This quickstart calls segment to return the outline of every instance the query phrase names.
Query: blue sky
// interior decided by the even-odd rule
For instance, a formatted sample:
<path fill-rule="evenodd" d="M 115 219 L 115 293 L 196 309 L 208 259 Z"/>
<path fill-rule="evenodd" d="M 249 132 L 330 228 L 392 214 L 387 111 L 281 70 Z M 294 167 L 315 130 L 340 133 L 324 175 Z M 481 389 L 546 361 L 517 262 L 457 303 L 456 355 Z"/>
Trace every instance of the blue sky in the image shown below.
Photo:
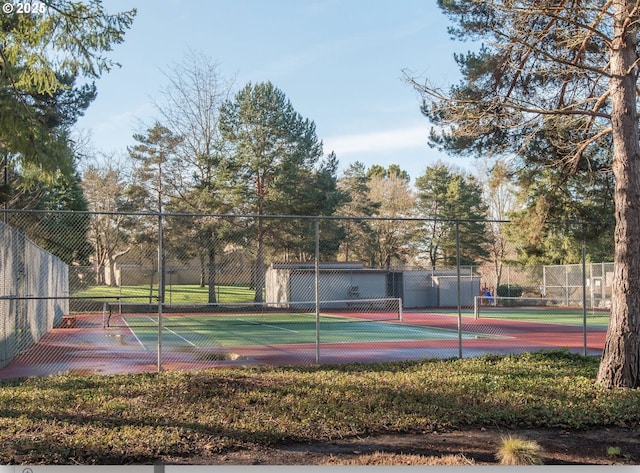
<path fill-rule="evenodd" d="M 420 113 L 418 95 L 402 78 L 405 69 L 444 86 L 457 82 L 459 77 L 452 55 L 466 50 L 468 46 L 451 41 L 446 31 L 448 22 L 433 0 L 405 0 L 383 1 L 361 0 L 146 0 L 129 1 L 105 0 L 104 4 L 111 13 L 136 7 L 139 13 L 123 42 L 109 56 L 122 65 L 97 81 L 98 97 L 78 124 L 78 129 L 90 131 L 94 148 L 108 154 L 123 154 L 133 142 L 132 135 L 142 131 L 158 117 L 153 105 L 168 82 L 164 74 L 190 50 L 207 56 L 219 65 L 219 72 L 226 77 L 235 77 L 236 90 L 250 82 L 270 81 L 284 92 L 294 107 L 302 116 L 315 122 L 318 137 L 323 141 L 325 153 L 336 152 L 342 170 L 357 159 L 367 166 L 397 164 L 415 179 L 430 165 L 440 160 L 467 167 L 468 161 L 448 157 L 428 147 L 426 139 L 431 125 Z"/>

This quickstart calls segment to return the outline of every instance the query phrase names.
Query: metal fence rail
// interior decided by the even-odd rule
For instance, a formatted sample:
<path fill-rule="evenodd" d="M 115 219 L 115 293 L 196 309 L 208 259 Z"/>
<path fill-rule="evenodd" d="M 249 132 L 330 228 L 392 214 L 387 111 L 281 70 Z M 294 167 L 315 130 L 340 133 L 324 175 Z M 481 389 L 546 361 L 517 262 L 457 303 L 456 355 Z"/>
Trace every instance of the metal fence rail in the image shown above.
<path fill-rule="evenodd" d="M 600 353 L 607 324 L 611 269 L 607 263 L 556 267 L 516 265 L 517 247 L 504 244 L 502 254 L 491 253 L 491 243 L 464 229 L 479 222 L 451 221 L 436 242 L 426 231 L 435 221 L 415 218 L 400 219 L 196 214 L 54 212 L 8 211 L 0 228 L 0 368 L 0 377 L 85 371 L 108 373 L 127 371 L 200 368 L 225 365 L 371 362 L 564 348 L 585 354 Z M 499 307 L 498 301 L 518 298 L 520 307 Z"/>

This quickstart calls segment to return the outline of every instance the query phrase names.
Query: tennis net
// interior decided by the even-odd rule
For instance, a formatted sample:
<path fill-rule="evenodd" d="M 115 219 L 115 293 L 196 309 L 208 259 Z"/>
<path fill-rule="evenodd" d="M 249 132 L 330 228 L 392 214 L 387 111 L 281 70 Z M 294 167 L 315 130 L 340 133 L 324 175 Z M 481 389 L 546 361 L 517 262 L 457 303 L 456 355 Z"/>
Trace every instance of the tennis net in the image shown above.
<path fill-rule="evenodd" d="M 211 325 L 223 324 L 228 325 L 258 324 L 263 323 L 275 324 L 280 323 L 287 324 L 299 322 L 307 323 L 316 319 L 317 310 L 324 321 L 346 322 L 353 321 L 373 321 L 402 321 L 402 300 L 398 298 L 371 298 L 367 299 L 333 300 L 321 301 L 317 304 L 315 301 L 275 302 L 248 302 L 197 304 L 162 304 L 162 322 L 164 326 Z M 160 313 L 158 304 L 136 303 L 106 302 L 103 308 L 103 327 L 157 326 L 160 322 L 159 317 Z"/>

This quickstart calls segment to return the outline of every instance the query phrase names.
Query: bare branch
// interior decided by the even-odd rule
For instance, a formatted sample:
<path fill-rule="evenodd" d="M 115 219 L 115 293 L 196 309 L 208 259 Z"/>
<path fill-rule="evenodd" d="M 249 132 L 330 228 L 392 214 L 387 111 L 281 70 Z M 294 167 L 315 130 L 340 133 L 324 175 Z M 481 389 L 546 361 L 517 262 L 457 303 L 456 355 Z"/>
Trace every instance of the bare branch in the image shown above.
<path fill-rule="evenodd" d="M 586 150 L 591 145 L 612 132 L 612 127 L 607 127 L 596 134 L 586 139 L 582 142 L 577 150 L 573 156 L 569 159 L 569 163 L 571 167 L 571 172 L 575 174 Z"/>

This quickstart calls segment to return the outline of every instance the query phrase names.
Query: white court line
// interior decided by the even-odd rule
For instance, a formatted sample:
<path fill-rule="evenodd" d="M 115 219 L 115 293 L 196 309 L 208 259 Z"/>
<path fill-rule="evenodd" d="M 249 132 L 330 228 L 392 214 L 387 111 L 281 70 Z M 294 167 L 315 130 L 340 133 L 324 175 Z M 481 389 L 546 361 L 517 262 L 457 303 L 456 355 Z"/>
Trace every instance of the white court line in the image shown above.
<path fill-rule="evenodd" d="M 166 330 L 171 333 L 180 338 L 192 346 L 196 348 L 198 348 L 198 346 L 193 343 L 179 334 L 172 330 L 168 328 L 163 326 L 163 330 Z M 153 321 L 154 321 L 154 319 L 150 317 L 146 317 Z"/>
<path fill-rule="evenodd" d="M 131 329 L 131 328 L 127 322 L 125 317 L 122 317 L 122 319 L 125 324 L 139 344 L 146 350 L 144 351 L 148 351 L 150 350 L 146 347 L 135 333 L 135 331 Z"/>

